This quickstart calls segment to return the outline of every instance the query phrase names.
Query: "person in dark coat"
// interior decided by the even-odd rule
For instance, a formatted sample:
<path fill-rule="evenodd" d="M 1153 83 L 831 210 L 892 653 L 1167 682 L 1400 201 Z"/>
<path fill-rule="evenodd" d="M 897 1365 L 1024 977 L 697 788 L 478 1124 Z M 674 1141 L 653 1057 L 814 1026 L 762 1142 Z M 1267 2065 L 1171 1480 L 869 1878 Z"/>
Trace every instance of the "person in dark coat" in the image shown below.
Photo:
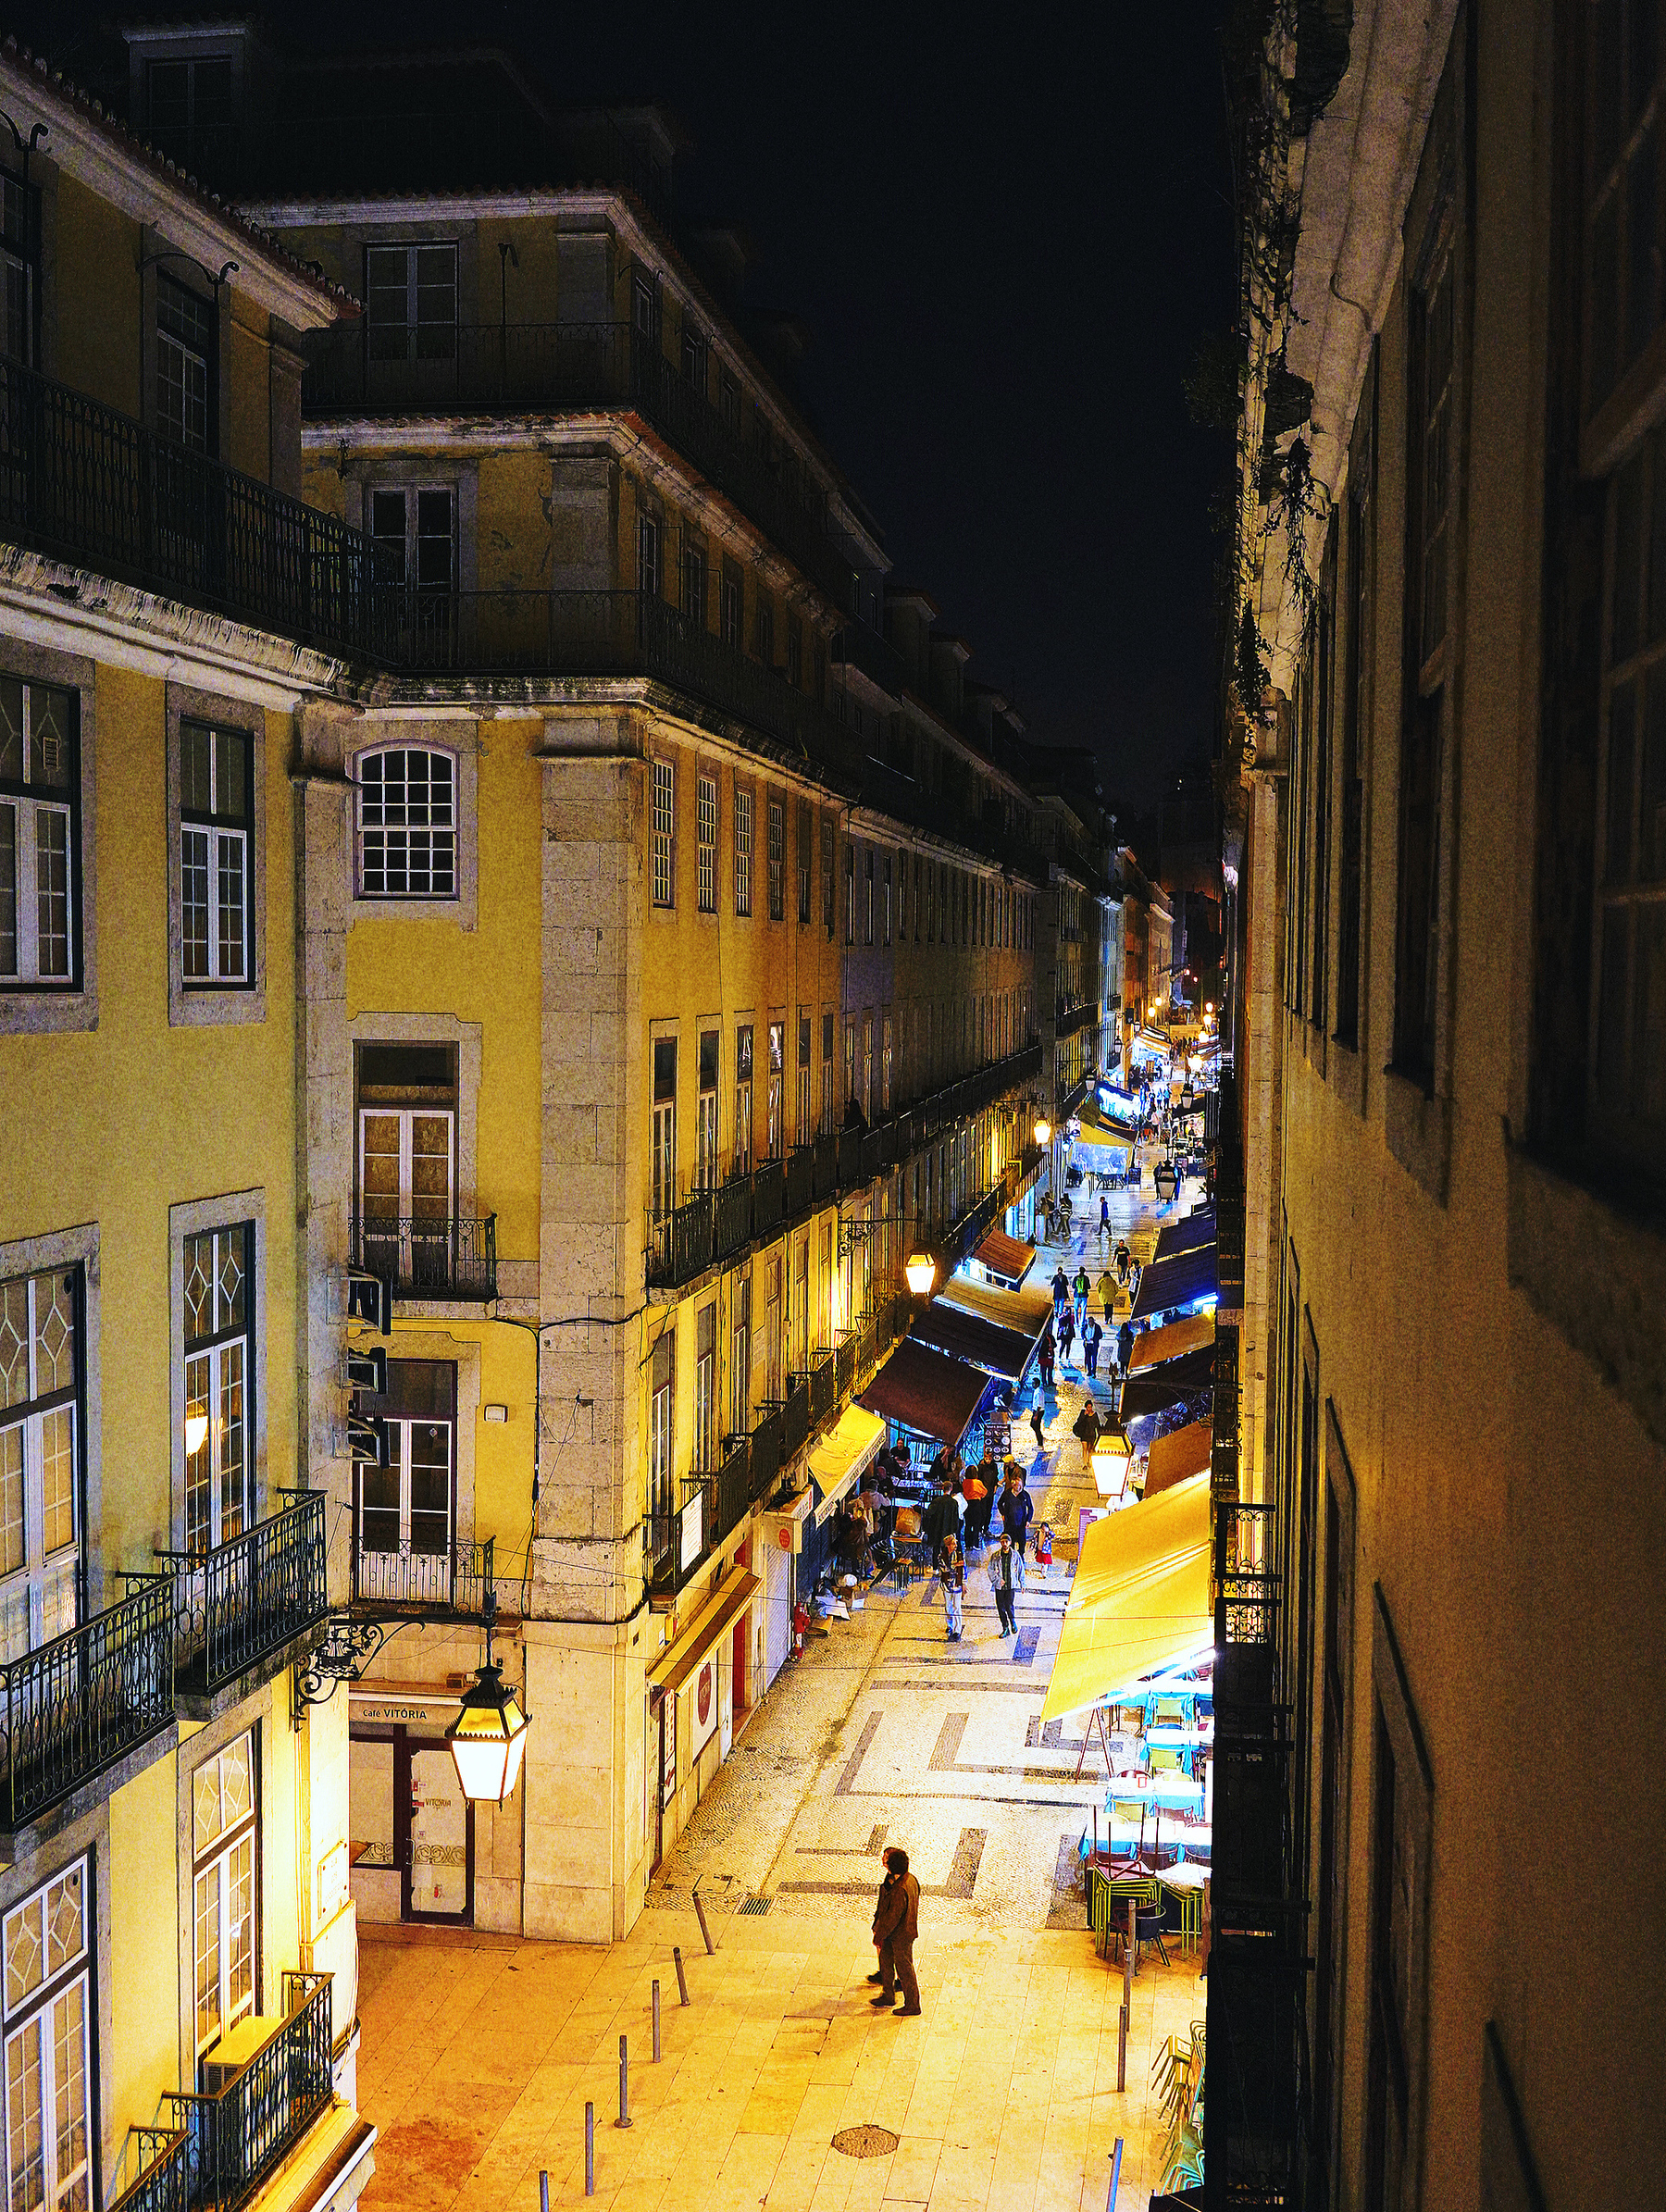
<path fill-rule="evenodd" d="M 1069 1284 L 1062 1263 L 1056 1271 L 1051 1286 L 1055 1313 L 1062 1312 L 1069 1300 Z"/>
<path fill-rule="evenodd" d="M 1059 1352 L 1062 1359 L 1068 1360 L 1075 1336 L 1075 1325 L 1074 1314 L 1068 1304 L 1060 1314 L 1058 1324 Z"/>
<path fill-rule="evenodd" d="M 878 1957 L 877 1970 L 866 1977 L 881 1993 L 870 2001 L 877 2009 L 890 2009 L 899 1985 L 904 2002 L 894 2008 L 897 2016 L 918 2016 L 921 2010 L 918 1986 L 913 1961 L 913 1948 L 918 1935 L 919 1883 L 910 1872 L 907 1851 L 893 1846 L 884 1853 L 886 1874 L 878 1895 L 871 1929 Z"/>
<path fill-rule="evenodd" d="M 1021 1471 L 1014 1467 L 1009 1473 L 1007 1485 L 1000 1499 L 999 1511 L 1003 1530 L 1023 1558 L 1029 1526 L 1034 1515 L 1034 1504 L 1024 1484 Z"/>
<path fill-rule="evenodd" d="M 1097 1320 L 1088 1318 L 1084 1332 L 1084 1351 L 1087 1376 L 1091 1384 L 1097 1377 L 1097 1367 L 1102 1335 L 1102 1329 Z"/>
<path fill-rule="evenodd" d="M 1052 1330 L 1052 1324 L 1049 1322 L 1038 1343 L 1037 1358 L 1041 1380 L 1045 1388 L 1052 1386 L 1055 1360 L 1055 1347 Z"/>
<path fill-rule="evenodd" d="M 1135 1339 L 1135 1332 L 1130 1319 L 1125 1319 L 1118 1331 L 1117 1343 L 1119 1364 L 1122 1372 L 1125 1376 L 1128 1368 Z"/>
<path fill-rule="evenodd" d="M 946 1479 L 941 1479 L 924 1514 L 923 1532 L 928 1555 L 935 1560 L 941 1549 L 945 1537 L 951 1534 L 959 1535 L 960 1516 L 953 1494 Z"/>

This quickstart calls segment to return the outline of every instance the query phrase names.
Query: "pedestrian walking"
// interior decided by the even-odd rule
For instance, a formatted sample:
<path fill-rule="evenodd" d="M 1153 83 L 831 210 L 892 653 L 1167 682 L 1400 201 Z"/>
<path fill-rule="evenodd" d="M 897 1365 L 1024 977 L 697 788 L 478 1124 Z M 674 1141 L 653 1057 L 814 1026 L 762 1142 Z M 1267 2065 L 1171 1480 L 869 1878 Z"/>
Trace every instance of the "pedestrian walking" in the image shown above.
<path fill-rule="evenodd" d="M 1075 1322 L 1076 1334 L 1081 1334 L 1085 1326 L 1090 1286 L 1089 1278 L 1084 1265 L 1079 1268 L 1072 1283 L 1075 1305 Z"/>
<path fill-rule="evenodd" d="M 1118 1331 L 1117 1343 L 1120 1369 L 1125 1376 L 1129 1366 L 1135 1336 L 1131 1319 L 1125 1319 Z"/>
<path fill-rule="evenodd" d="M 1035 1435 L 1038 1453 L 1043 1448 L 1043 1433 L 1045 1408 L 1045 1396 L 1041 1375 L 1038 1373 L 1033 1383 L 1029 1419 Z"/>
<path fill-rule="evenodd" d="M 1026 1547 L 1028 1529 L 1034 1514 L 1034 1504 L 1024 1484 L 1022 1473 L 1015 1465 L 1009 1470 L 1007 1486 L 1001 1498 L 999 1510 L 1004 1534 L 1016 1548 L 1021 1559 Z"/>
<path fill-rule="evenodd" d="M 1100 1274 L 1097 1286 L 1102 1314 L 1108 1322 L 1114 1311 L 1117 1289 L 1116 1282 L 1108 1265 Z"/>
<path fill-rule="evenodd" d="M 1069 1299 L 1069 1284 L 1062 1262 L 1055 1273 L 1051 1285 L 1055 1316 L 1063 1312 Z"/>
<path fill-rule="evenodd" d="M 1038 1365 L 1041 1381 L 1048 1388 L 1052 1386 L 1055 1361 L 1055 1349 L 1052 1324 L 1050 1321 L 1045 1328 L 1038 1348 Z"/>
<path fill-rule="evenodd" d="M 1073 1426 L 1073 1432 L 1083 1446 L 1085 1473 L 1090 1466 L 1093 1454 L 1101 1433 L 1101 1425 L 1093 1403 L 1089 1400 L 1085 1402 Z"/>
<path fill-rule="evenodd" d="M 964 1560 L 957 1538 L 951 1534 L 945 1537 L 936 1561 L 937 1572 L 944 1592 L 947 1625 L 947 1640 L 957 1641 L 962 1639 L 964 1583 Z"/>
<path fill-rule="evenodd" d="M 886 1874 L 879 1892 L 872 1926 L 873 1938 L 878 1956 L 877 1970 L 866 1977 L 881 1993 L 870 2001 L 877 2009 L 891 2009 L 899 1986 L 904 2002 L 895 2007 L 896 2017 L 920 2014 L 919 1991 L 913 1961 L 913 1948 L 918 1934 L 919 1883 L 910 1872 L 907 1851 L 892 1846 L 884 1853 Z"/>
<path fill-rule="evenodd" d="M 1087 1322 L 1083 1337 L 1087 1377 L 1091 1385 L 1097 1378 L 1097 1367 L 1103 1332 L 1100 1323 L 1090 1318 Z"/>
<path fill-rule="evenodd" d="M 1113 1233 L 1110 1217 L 1108 1196 L 1101 1192 L 1100 1205 L 1100 1235 L 1102 1243 L 1109 1243 Z"/>
<path fill-rule="evenodd" d="M 1125 1283 L 1131 1258 L 1131 1252 L 1125 1239 L 1119 1239 L 1114 1253 L 1114 1260 L 1119 1282 Z"/>
<path fill-rule="evenodd" d="M 986 1537 L 990 1514 L 993 1509 L 993 1495 L 999 1480 L 992 1460 L 986 1458 L 975 1473 L 969 1471 L 963 1479 L 962 1489 L 965 1506 L 964 1516 L 964 1535 L 966 1551 L 981 1547 Z"/>
<path fill-rule="evenodd" d="M 1067 1304 L 1059 1317 L 1059 1347 L 1061 1359 L 1067 1361 L 1075 1339 L 1075 1326 L 1074 1311 Z"/>
<path fill-rule="evenodd" d="M 1001 1637 L 1016 1634 L 1015 1600 L 1024 1584 L 1025 1570 L 1022 1553 L 1013 1544 L 1010 1535 L 1004 1532 L 998 1546 L 990 1556 L 988 1571 L 998 1611 Z"/>

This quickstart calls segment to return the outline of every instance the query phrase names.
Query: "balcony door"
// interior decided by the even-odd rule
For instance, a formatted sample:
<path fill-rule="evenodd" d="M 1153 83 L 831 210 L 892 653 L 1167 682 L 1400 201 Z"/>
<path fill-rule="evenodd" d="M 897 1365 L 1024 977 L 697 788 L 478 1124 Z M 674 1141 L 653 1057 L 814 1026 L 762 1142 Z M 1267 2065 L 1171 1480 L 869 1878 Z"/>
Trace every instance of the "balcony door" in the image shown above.
<path fill-rule="evenodd" d="M 355 1592 L 362 1601 L 448 1605 L 454 1597 L 453 1563 L 455 1496 L 455 1366 L 450 1362 L 396 1360 L 388 1361 L 386 1396 L 360 1398 L 381 1437 L 383 1466 L 359 1465 Z"/>
<path fill-rule="evenodd" d="M 458 381 L 459 301 L 457 247 L 450 241 L 372 244 L 366 247 L 365 326 L 367 397 L 382 403 L 435 401 L 454 394 Z"/>
<path fill-rule="evenodd" d="M 457 1112 L 455 1054 L 451 1047 L 420 1045 L 361 1045 L 358 1056 L 358 1186 L 361 1261 L 367 1266 L 392 1276 L 397 1293 L 416 1297 L 446 1295 L 453 1286 L 456 1217 L 454 1174 Z"/>
<path fill-rule="evenodd" d="M 0 1658 L 9 1661 L 75 1625 L 79 1578 L 79 1408 L 81 1394 L 80 1281 L 75 1270 L 56 1270 L 0 1282 Z"/>

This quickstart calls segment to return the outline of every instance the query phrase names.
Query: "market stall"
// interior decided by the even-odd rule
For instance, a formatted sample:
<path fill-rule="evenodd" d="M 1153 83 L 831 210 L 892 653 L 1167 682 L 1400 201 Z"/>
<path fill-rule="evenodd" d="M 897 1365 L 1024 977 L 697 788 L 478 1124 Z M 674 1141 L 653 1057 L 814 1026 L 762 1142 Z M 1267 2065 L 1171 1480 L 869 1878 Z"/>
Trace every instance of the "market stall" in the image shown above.
<path fill-rule="evenodd" d="M 1010 1386 L 1017 1385 L 1037 1348 L 1035 1336 L 967 1311 L 944 1299 L 937 1299 L 911 1323 L 910 1338 L 976 1368 Z"/>
<path fill-rule="evenodd" d="M 892 1441 L 903 1443 L 913 1462 L 929 1462 L 939 1448 L 960 1449 L 968 1460 L 979 1456 L 968 1442 L 968 1434 L 986 1404 L 993 1399 L 999 1386 L 984 1371 L 907 1337 L 892 1352 L 860 1398 L 860 1405 L 887 1422 Z"/>
<path fill-rule="evenodd" d="M 1218 1298 L 1218 1254 L 1213 1242 L 1197 1249 L 1156 1259 L 1143 1270 L 1133 1306 L 1133 1317 L 1137 1324 L 1162 1318 L 1177 1318 L 1216 1304 Z"/>
<path fill-rule="evenodd" d="M 1014 1290 L 1022 1286 L 1037 1258 L 1036 1246 L 1009 1236 L 1000 1230 L 990 1229 L 972 1254 L 972 1262 L 990 1281 Z"/>

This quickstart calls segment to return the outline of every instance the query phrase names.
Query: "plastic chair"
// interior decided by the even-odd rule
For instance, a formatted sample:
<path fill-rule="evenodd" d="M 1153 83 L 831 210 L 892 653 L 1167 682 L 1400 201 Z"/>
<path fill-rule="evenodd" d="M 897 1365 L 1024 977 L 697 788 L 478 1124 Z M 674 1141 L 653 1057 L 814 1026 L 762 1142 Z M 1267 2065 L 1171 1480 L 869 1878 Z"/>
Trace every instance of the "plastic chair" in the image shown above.
<path fill-rule="evenodd" d="M 1150 1766 L 1152 1773 L 1166 1772 L 1185 1772 L 1185 1754 L 1181 1749 L 1158 1746 L 1150 1751 Z"/>

